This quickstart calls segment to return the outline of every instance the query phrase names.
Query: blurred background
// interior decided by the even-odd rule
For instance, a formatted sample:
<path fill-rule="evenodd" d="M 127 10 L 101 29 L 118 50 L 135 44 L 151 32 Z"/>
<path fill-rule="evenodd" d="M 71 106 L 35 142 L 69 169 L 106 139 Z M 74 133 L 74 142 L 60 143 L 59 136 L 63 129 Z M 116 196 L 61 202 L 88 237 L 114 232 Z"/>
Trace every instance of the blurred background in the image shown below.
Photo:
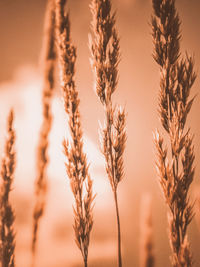
<path fill-rule="evenodd" d="M 159 69 L 152 57 L 153 50 L 150 24 L 152 9 L 150 0 L 113 0 L 113 10 L 117 9 L 117 26 L 120 37 L 121 55 L 121 61 L 119 67 L 119 85 L 114 97 L 114 102 L 126 107 L 127 117 L 127 144 L 125 154 L 125 176 L 118 188 L 122 235 L 122 249 L 124 265 L 128 267 L 139 266 L 141 201 L 143 194 L 150 194 L 152 201 L 153 237 L 155 249 L 156 266 L 170 266 L 169 256 L 170 250 L 168 239 L 167 220 L 167 210 L 155 170 L 155 153 L 152 136 L 156 128 L 161 129 L 161 125 L 157 117 L 159 84 Z M 33 202 L 34 198 L 35 161 L 39 127 L 41 123 L 41 108 L 42 74 L 39 62 L 42 44 L 43 26 L 46 0 L 38 0 L 30 1 L 22 0 L 14 1 L 10 0 L 4 1 L 0 0 L 0 7 L 0 111 L 0 149 L 2 153 L 5 136 L 5 123 L 10 107 L 14 107 L 15 113 L 15 125 L 17 137 L 16 149 L 17 153 L 17 164 L 16 177 L 12 193 L 13 204 L 16 212 L 16 250 L 16 256 L 17 266 L 26 267 L 30 265 L 30 252 Z M 88 34 L 90 30 L 91 16 L 89 6 L 91 0 L 68 0 L 68 6 L 70 10 L 72 35 L 73 41 L 77 48 L 76 83 L 80 94 L 82 123 L 84 131 L 85 149 L 91 164 L 90 169 L 91 175 L 94 181 L 94 192 L 98 194 L 95 201 L 94 216 L 94 224 L 89 251 L 89 266 L 116 266 L 116 223 L 114 202 L 111 189 L 104 168 L 104 160 L 99 150 L 99 141 L 98 136 L 99 120 L 102 124 L 104 120 L 103 109 L 93 89 L 93 76 L 89 62 L 90 54 L 88 46 Z M 74 241 L 73 225 L 73 198 L 65 171 L 62 149 L 62 139 L 68 136 L 67 119 L 64 113 L 60 89 L 57 85 L 53 106 L 54 122 L 50 140 L 50 163 L 48 171 L 49 185 L 49 190 L 46 214 L 42 220 L 40 229 L 37 259 L 37 267 L 78 267 L 83 265 L 81 255 Z M 192 91 L 192 95 L 198 94 L 188 118 L 188 124 L 195 136 L 194 140 L 196 159 L 196 176 L 190 191 L 192 201 L 200 189 L 199 175 L 200 171 L 200 119 L 199 78 L 200 52 L 199 48 L 200 38 L 199 30 L 200 24 L 200 2 L 196 0 L 177 0 L 177 7 L 182 23 L 181 27 L 182 31 L 181 51 L 194 55 L 197 74 L 197 79 Z M 189 237 L 194 260 L 194 266 L 200 266 L 200 258 L 199 249 L 200 241 L 199 222 L 194 219 L 189 228 Z"/>

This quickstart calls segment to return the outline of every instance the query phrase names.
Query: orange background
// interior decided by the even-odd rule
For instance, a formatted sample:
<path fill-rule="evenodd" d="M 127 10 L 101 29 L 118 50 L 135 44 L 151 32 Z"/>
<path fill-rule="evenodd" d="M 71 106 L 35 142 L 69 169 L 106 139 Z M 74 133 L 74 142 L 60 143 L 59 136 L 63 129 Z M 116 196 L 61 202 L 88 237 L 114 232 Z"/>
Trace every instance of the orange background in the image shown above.
<path fill-rule="evenodd" d="M 159 69 L 152 57 L 153 50 L 150 24 L 152 10 L 150 0 L 113 0 L 113 6 L 117 11 L 117 26 L 120 37 L 121 53 L 121 61 L 119 67 L 119 85 L 114 97 L 114 102 L 125 105 L 127 116 L 127 145 L 125 153 L 125 177 L 119 186 L 119 199 L 122 233 L 122 246 L 124 266 L 130 267 L 139 265 L 140 230 L 140 206 L 142 195 L 147 192 L 152 195 L 153 234 L 155 248 L 156 266 L 170 266 L 169 258 L 170 250 L 168 241 L 166 208 L 155 171 L 155 154 L 152 135 L 156 128 L 162 129 L 157 115 L 159 83 Z M 31 218 L 33 203 L 33 186 L 35 174 L 35 153 L 39 128 L 41 120 L 41 98 L 42 76 L 38 62 L 42 43 L 43 23 L 46 1 L 41 0 L 29 1 L 22 0 L 14 1 L 9 0 L 5 1 L 0 0 L 0 69 L 0 145 L 2 150 L 5 133 L 5 122 L 10 106 L 14 106 L 16 114 L 17 148 L 18 158 L 17 162 L 16 179 L 13 192 L 13 203 L 16 211 L 17 223 L 17 266 L 28 267 L 30 259 Z M 93 76 L 89 62 L 88 35 L 90 28 L 91 15 L 89 8 L 90 0 L 69 0 L 67 5 L 70 9 L 72 36 L 73 41 L 77 48 L 76 84 L 80 94 L 82 123 L 86 140 L 86 151 L 91 164 L 91 171 L 94 182 L 94 190 L 97 194 L 94 212 L 94 227 L 92 233 L 89 254 L 89 266 L 116 266 L 116 229 L 114 204 L 110 187 L 105 174 L 103 158 L 99 152 L 98 129 L 100 120 L 103 124 L 103 109 L 93 89 Z M 64 136 L 68 136 L 67 123 L 63 109 L 60 89 L 57 85 L 53 109 L 55 118 L 51 138 L 49 177 L 49 194 L 46 214 L 42 221 L 37 262 L 38 267 L 82 266 L 80 253 L 75 245 L 72 226 L 73 220 L 73 213 L 72 208 L 73 198 L 65 172 L 64 167 L 61 142 Z M 181 27 L 182 33 L 181 50 L 190 54 L 194 54 L 197 78 L 191 94 L 199 93 L 200 39 L 199 31 L 200 23 L 200 2 L 196 0 L 177 0 L 177 7 L 182 23 Z M 190 191 L 193 200 L 199 185 L 200 136 L 199 95 L 198 95 L 188 118 L 188 124 L 195 135 L 196 173 L 194 182 Z M 200 256 L 199 252 L 200 238 L 199 226 L 194 218 L 189 230 L 189 238 L 194 259 L 194 266 L 200 266 Z"/>

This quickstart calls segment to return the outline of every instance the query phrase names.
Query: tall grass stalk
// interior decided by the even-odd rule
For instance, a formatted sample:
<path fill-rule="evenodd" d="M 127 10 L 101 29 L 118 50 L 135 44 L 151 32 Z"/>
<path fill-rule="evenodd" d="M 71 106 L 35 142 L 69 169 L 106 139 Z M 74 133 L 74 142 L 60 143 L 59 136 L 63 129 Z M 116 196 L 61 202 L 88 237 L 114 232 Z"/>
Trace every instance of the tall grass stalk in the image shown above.
<path fill-rule="evenodd" d="M 155 265 L 154 245 L 153 240 L 153 236 L 152 217 L 152 199 L 150 195 L 146 194 L 145 193 L 142 197 L 141 206 L 140 226 L 140 230 L 141 236 L 140 241 L 141 239 L 140 246 L 140 266 L 143 267 L 154 267 Z"/>
<path fill-rule="evenodd" d="M 0 261 L 2 267 L 15 267 L 15 232 L 14 227 L 15 217 L 14 212 L 9 199 L 10 193 L 12 189 L 12 183 L 13 185 L 15 167 L 16 157 L 14 145 L 15 145 L 15 132 L 13 128 L 13 111 L 11 110 L 8 117 L 7 126 L 7 138 L 5 144 L 5 149 L 4 154 L 2 160 L 1 173 L 1 177 L 2 181 L 1 181 L 0 204 Z"/>
<path fill-rule="evenodd" d="M 43 215 L 45 210 L 47 189 L 47 170 L 49 158 L 48 156 L 49 138 L 50 130 L 51 132 L 52 118 L 51 105 L 54 87 L 54 80 L 55 58 L 56 57 L 54 41 L 55 19 L 54 4 L 54 0 L 48 0 L 46 11 L 44 31 L 44 37 L 42 53 L 42 60 L 44 77 L 43 86 L 42 106 L 43 112 L 42 124 L 41 126 L 38 144 L 37 157 L 37 175 L 35 183 L 35 202 L 33 214 L 32 246 L 33 265 L 34 267 L 35 256 L 37 244 L 40 221 Z"/>
<path fill-rule="evenodd" d="M 70 25 L 69 13 L 66 14 L 64 10 L 66 1 L 64 0 L 56 0 L 56 17 L 57 31 L 58 45 L 59 59 L 61 74 L 61 78 L 65 110 L 68 116 L 68 120 L 71 136 L 71 140 L 69 141 L 65 140 L 63 144 L 67 161 L 66 164 L 66 170 L 70 181 L 71 189 L 73 193 L 75 201 L 74 212 L 74 221 L 75 241 L 82 254 L 84 262 L 84 266 L 88 267 L 88 254 L 90 235 L 93 224 L 93 215 L 92 213 L 94 196 L 92 190 L 92 181 L 89 174 L 87 159 L 86 155 L 83 150 L 83 134 L 81 125 L 81 121 L 79 109 L 79 105 L 80 101 L 78 96 L 78 92 L 75 85 L 75 78 L 74 80 L 75 73 L 76 53 L 76 49 L 71 40 Z"/>
<path fill-rule="evenodd" d="M 157 167 L 161 185 L 165 198 L 167 204 L 169 208 L 169 237 L 172 251 L 171 262 L 174 267 L 187 267 L 192 266 L 192 259 L 187 234 L 188 227 L 193 217 L 193 206 L 188 195 L 190 186 L 193 180 L 194 174 L 194 168 L 193 164 L 195 156 L 194 157 L 193 137 L 190 132 L 190 128 L 186 130 L 186 120 L 192 106 L 194 98 L 190 98 L 190 91 L 196 77 L 194 70 L 194 59 L 186 54 L 186 58 L 182 58 L 180 50 L 180 20 L 175 7 L 175 0 L 152 0 L 154 13 L 152 17 L 152 24 L 154 48 L 153 56 L 160 68 L 160 83 L 159 106 L 159 114 L 162 125 L 169 140 L 170 146 L 170 150 L 164 146 L 164 136 L 157 131 L 155 134 L 155 143 L 158 157 L 157 162 Z"/>
<path fill-rule="evenodd" d="M 93 36 L 89 39 L 92 57 L 91 63 L 95 76 L 95 90 L 104 108 L 106 118 L 104 127 L 101 130 L 102 152 L 104 155 L 106 163 L 106 170 L 113 191 L 116 210 L 118 238 L 118 266 L 122 267 L 121 242 L 121 237 L 120 220 L 118 203 L 117 190 L 119 182 L 121 181 L 124 175 L 123 154 L 125 147 L 126 138 L 125 125 L 125 111 L 119 107 L 113 107 L 112 96 L 117 87 L 118 77 L 118 66 L 120 54 L 119 39 L 115 24 L 116 21 L 115 14 L 111 14 L 111 0 L 92 0 L 91 7 L 90 5 L 93 18 L 92 24 Z"/>

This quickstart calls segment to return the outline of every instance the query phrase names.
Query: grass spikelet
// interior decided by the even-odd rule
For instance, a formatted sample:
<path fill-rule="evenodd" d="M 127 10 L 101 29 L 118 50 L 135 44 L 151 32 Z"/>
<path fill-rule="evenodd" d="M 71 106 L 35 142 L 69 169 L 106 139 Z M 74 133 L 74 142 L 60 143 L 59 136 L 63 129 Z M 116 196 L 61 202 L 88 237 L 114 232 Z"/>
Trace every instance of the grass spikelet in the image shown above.
<path fill-rule="evenodd" d="M 193 217 L 193 205 L 189 199 L 188 192 L 194 176 L 194 157 L 193 137 L 190 133 L 190 129 L 185 131 L 185 126 L 187 117 L 195 98 L 190 98 L 190 91 L 196 77 L 194 70 L 194 59 L 186 54 L 186 58 L 181 58 L 180 47 L 180 20 L 177 13 L 174 0 L 152 0 L 154 13 L 152 17 L 152 24 L 154 48 L 154 52 L 153 56 L 160 68 L 160 74 L 159 114 L 162 125 L 169 138 L 170 144 L 170 151 L 164 145 L 164 138 L 160 133 L 156 132 L 154 139 L 158 157 L 157 162 L 157 168 L 161 186 L 165 197 L 166 202 L 169 208 L 169 236 L 172 252 L 171 262 L 174 267 L 192 266 L 192 259 L 188 240 L 187 239 L 187 229 Z"/>
<path fill-rule="evenodd" d="M 106 120 L 105 121 L 105 125 L 102 130 L 101 136 L 102 142 L 102 151 L 105 157 L 107 174 L 113 191 L 117 217 L 118 241 L 118 266 L 122 267 L 121 244 L 121 239 L 120 220 L 118 204 L 117 191 L 118 185 L 124 175 L 123 153 L 125 148 L 126 137 L 125 126 L 125 111 L 119 107 L 114 108 L 112 102 L 112 95 L 117 88 L 118 76 L 118 66 L 120 54 L 119 39 L 115 24 L 116 19 L 115 14 L 111 14 L 111 0 L 92 0 L 91 7 L 90 5 L 93 18 L 92 24 L 93 38 L 90 35 L 90 45 L 92 57 L 91 63 L 95 76 L 95 90 L 104 108 Z"/>
<path fill-rule="evenodd" d="M 78 92 L 75 85 L 74 74 L 75 76 L 76 49 L 72 43 L 70 33 L 70 26 L 69 13 L 65 14 L 64 9 L 66 1 L 64 0 L 56 0 L 56 16 L 57 32 L 58 44 L 59 60 L 61 72 L 61 76 L 63 95 L 66 114 L 68 115 L 68 120 L 71 136 L 71 141 L 64 141 L 64 150 L 67 160 L 66 165 L 66 169 L 70 182 L 75 201 L 74 212 L 74 221 L 75 241 L 82 254 L 84 262 L 84 266 L 86 267 L 88 263 L 88 251 L 91 231 L 93 224 L 93 216 L 92 212 L 94 196 L 92 192 L 92 182 L 88 170 L 88 165 L 86 156 L 83 150 L 83 142 L 82 138 L 83 134 L 81 126 L 81 122 L 79 108 L 80 101 L 78 96 Z"/>
<path fill-rule="evenodd" d="M 140 266 L 143 267 L 153 267 L 155 264 L 154 248 L 153 239 L 152 234 L 153 236 L 152 221 L 152 200 L 150 195 L 146 194 L 142 196 L 141 209 L 141 219 L 140 221 L 141 243 Z"/>
<path fill-rule="evenodd" d="M 54 4 L 53 0 L 48 0 L 46 12 L 44 31 L 43 55 L 43 70 L 44 74 L 42 106 L 43 110 L 43 115 L 39 138 L 37 154 L 37 175 L 35 183 L 35 202 L 33 214 L 32 247 L 33 265 L 34 267 L 34 262 L 37 243 L 39 227 L 40 221 L 44 213 L 45 209 L 46 198 L 47 188 L 47 174 L 46 174 L 48 163 L 48 148 L 49 144 L 48 140 L 50 131 L 51 130 L 52 120 L 51 106 L 52 96 L 54 88 L 54 80 L 55 58 L 56 57 L 55 50 L 54 40 L 55 20 Z"/>
<path fill-rule="evenodd" d="M 15 142 L 15 132 L 13 128 L 13 111 L 11 110 L 8 117 L 7 126 L 7 138 L 5 144 L 5 148 L 4 155 L 2 159 L 2 163 L 1 176 L 2 180 L 1 185 L 1 192 L 0 199 L 1 197 L 0 206 L 0 261 L 2 267 L 15 267 L 15 232 L 14 227 L 15 217 L 14 212 L 9 199 L 10 192 L 12 189 L 12 183 L 13 185 L 15 166 L 16 158 L 14 146 Z"/>

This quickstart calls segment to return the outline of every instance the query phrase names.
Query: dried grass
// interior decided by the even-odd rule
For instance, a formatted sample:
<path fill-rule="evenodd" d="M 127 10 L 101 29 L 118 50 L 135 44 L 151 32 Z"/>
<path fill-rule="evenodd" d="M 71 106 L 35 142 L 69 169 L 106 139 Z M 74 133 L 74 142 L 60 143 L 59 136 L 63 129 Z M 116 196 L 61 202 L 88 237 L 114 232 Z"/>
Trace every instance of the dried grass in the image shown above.
<path fill-rule="evenodd" d="M 102 153 L 104 154 L 107 174 L 111 185 L 114 196 L 117 217 L 118 239 L 118 266 L 122 267 L 121 244 L 121 239 L 120 220 L 118 204 L 117 191 L 118 185 L 124 175 L 123 153 L 125 148 L 126 137 L 125 126 L 125 111 L 119 107 L 115 108 L 112 103 L 112 95 L 117 88 L 118 74 L 118 66 L 120 54 L 119 39 L 115 25 L 115 13 L 111 14 L 111 0 L 93 0 L 91 6 L 90 5 L 93 18 L 92 24 L 93 38 L 90 35 L 90 45 L 92 57 L 91 63 L 95 76 L 95 90 L 104 108 L 106 118 L 104 127 L 102 127 L 101 132 Z"/>
<path fill-rule="evenodd" d="M 187 117 L 191 109 L 194 99 L 190 97 L 190 92 L 196 78 L 194 70 L 194 59 L 187 55 L 183 59 L 180 50 L 180 20 L 175 5 L 175 0 L 152 0 L 153 7 L 152 30 L 154 49 L 153 57 L 159 66 L 160 72 L 159 115 L 163 129 L 163 133 L 155 132 L 154 138 L 157 155 L 157 160 L 156 164 L 160 183 L 168 209 L 169 227 L 169 238 L 172 252 L 171 261 L 173 267 L 191 267 L 193 262 L 187 235 L 189 225 L 194 215 L 194 208 L 189 196 L 189 190 L 194 177 L 194 156 L 193 137 L 186 125 Z M 71 138 L 63 142 L 64 151 L 66 158 L 66 170 L 74 197 L 74 223 L 75 241 L 83 257 L 84 266 L 88 267 L 88 255 L 91 233 L 93 226 L 93 207 L 94 203 L 93 182 L 90 177 L 88 161 L 83 149 L 83 134 L 79 109 L 80 101 L 76 87 L 75 81 L 76 47 L 72 44 L 69 13 L 65 13 L 66 0 L 48 0 L 47 10 L 45 22 L 45 37 L 43 51 L 44 75 L 43 102 L 43 118 L 39 138 L 37 160 L 37 175 L 35 185 L 35 204 L 33 214 L 32 245 L 32 265 L 34 267 L 40 222 L 45 210 L 48 183 L 47 178 L 49 135 L 53 119 L 51 108 L 54 86 L 55 56 L 55 32 L 56 37 L 61 77 L 61 84 L 65 110 L 68 120 Z M 116 212 L 118 241 L 117 245 L 118 257 L 118 267 L 122 267 L 121 236 L 120 218 L 118 203 L 118 186 L 124 175 L 124 165 L 123 158 L 126 142 L 126 119 L 125 110 L 113 104 L 112 97 L 117 88 L 118 78 L 118 66 L 120 58 L 119 38 L 116 28 L 116 15 L 112 11 L 111 0 L 92 0 L 91 9 L 93 18 L 92 25 L 93 34 L 90 36 L 91 62 L 95 77 L 95 90 L 105 111 L 105 122 L 101 129 L 101 149 L 105 158 L 107 175 L 113 192 Z M 13 128 L 13 110 L 8 116 L 7 139 L 5 143 L 5 152 L 2 159 L 0 203 L 0 262 L 2 267 L 15 267 L 15 215 L 9 199 L 14 177 L 15 165 L 15 132 Z M 152 234 L 152 221 L 151 202 L 149 198 L 145 198 L 142 208 L 141 225 L 141 267 L 154 267 L 155 259 Z"/>
<path fill-rule="evenodd" d="M 1 174 L 2 181 L 1 185 L 0 200 L 0 261 L 2 267 L 15 267 L 15 231 L 14 229 L 15 215 L 11 204 L 9 198 L 10 193 L 12 189 L 12 183 L 13 185 L 15 167 L 16 157 L 14 145 L 15 145 L 15 132 L 13 128 L 13 119 L 14 115 L 12 110 L 11 110 L 8 117 L 7 126 L 7 138 L 5 144 L 5 148 L 4 155 L 2 159 Z"/>
<path fill-rule="evenodd" d="M 152 200 L 150 195 L 146 194 L 145 193 L 142 197 L 141 205 L 140 228 L 141 237 L 140 240 L 140 266 L 143 267 L 154 267 L 155 265 L 154 245 L 153 240 L 153 236 L 152 217 Z"/>
<path fill-rule="evenodd" d="M 37 246 L 38 234 L 40 222 L 45 210 L 47 189 L 47 170 L 49 158 L 48 157 L 49 138 L 49 134 L 51 130 L 52 120 L 51 103 L 53 94 L 54 86 L 54 80 L 55 58 L 56 57 L 55 50 L 54 39 L 55 23 L 54 0 L 48 0 L 46 12 L 44 31 L 43 54 L 43 69 L 44 75 L 42 104 L 43 112 L 42 124 L 41 126 L 38 144 L 37 159 L 37 175 L 35 183 L 35 202 L 33 214 L 33 221 L 32 244 L 33 267 L 34 265 L 36 248 Z"/>
<path fill-rule="evenodd" d="M 58 49 L 63 95 L 66 114 L 68 115 L 68 120 L 71 136 L 71 140 L 69 141 L 65 140 L 63 144 L 67 161 L 66 164 L 66 170 L 70 181 L 71 189 L 73 193 L 75 201 L 74 212 L 74 221 L 75 241 L 82 254 L 85 267 L 88 265 L 88 251 L 91 231 L 93 224 L 93 215 L 92 213 L 94 196 L 92 190 L 92 181 L 90 177 L 88 169 L 89 165 L 88 166 L 86 155 L 83 151 L 83 134 L 81 126 L 81 121 L 79 107 L 80 102 L 77 89 L 76 89 L 74 76 L 75 74 L 76 50 L 75 46 L 72 43 L 70 33 L 70 24 L 69 13 L 65 14 L 64 10 L 66 1 L 64 0 L 56 0 L 56 19 L 57 29 Z"/>
<path fill-rule="evenodd" d="M 192 266 L 192 258 L 189 243 L 187 237 L 187 229 L 193 217 L 193 205 L 189 198 L 188 192 L 194 176 L 194 155 L 193 138 L 190 133 L 190 129 L 185 130 L 186 119 L 193 103 L 194 98 L 190 99 L 190 91 L 196 77 L 194 70 L 194 60 L 186 54 L 186 59 L 181 58 L 180 47 L 180 20 L 177 13 L 174 0 L 152 0 L 154 13 L 152 19 L 152 23 L 154 47 L 154 52 L 153 56 L 160 68 L 160 84 L 159 107 L 159 115 L 164 129 L 169 138 L 170 144 L 170 151 L 164 145 L 164 138 L 160 133 L 156 132 L 154 137 L 158 157 L 157 162 L 157 168 L 161 186 L 165 197 L 166 202 L 169 208 L 169 236 L 172 252 L 171 262 L 174 267 Z"/>

